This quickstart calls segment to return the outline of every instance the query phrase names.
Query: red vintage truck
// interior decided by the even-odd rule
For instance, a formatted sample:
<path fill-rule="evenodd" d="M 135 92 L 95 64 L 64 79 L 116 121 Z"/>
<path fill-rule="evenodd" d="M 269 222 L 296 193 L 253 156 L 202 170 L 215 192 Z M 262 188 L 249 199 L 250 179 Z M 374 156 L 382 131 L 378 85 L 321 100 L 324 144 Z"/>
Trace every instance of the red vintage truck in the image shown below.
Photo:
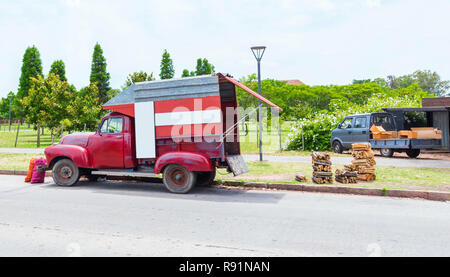
<path fill-rule="evenodd" d="M 113 111 L 104 117 L 95 133 L 75 133 L 63 137 L 60 142 L 45 149 L 47 164 L 46 170 L 52 170 L 54 182 L 61 186 L 72 186 L 83 176 L 95 181 L 99 176 L 138 177 L 151 177 L 162 173 L 163 182 L 168 190 L 175 193 L 188 193 L 195 184 L 204 185 L 213 182 L 217 168 L 225 168 L 237 175 L 247 172 L 247 168 L 240 153 L 239 135 L 237 126 L 238 116 L 237 112 L 236 85 L 269 105 L 281 110 L 278 106 L 251 90 L 228 75 L 218 73 L 213 75 L 137 83 L 132 85 L 104 104 L 103 109 Z"/>

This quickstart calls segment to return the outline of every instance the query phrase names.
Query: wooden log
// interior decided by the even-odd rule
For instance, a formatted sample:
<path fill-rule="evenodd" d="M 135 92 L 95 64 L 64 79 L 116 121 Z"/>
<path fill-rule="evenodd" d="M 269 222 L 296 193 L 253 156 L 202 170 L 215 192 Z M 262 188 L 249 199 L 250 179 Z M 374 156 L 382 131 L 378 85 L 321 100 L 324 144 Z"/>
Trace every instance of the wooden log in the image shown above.
<path fill-rule="evenodd" d="M 306 176 L 302 175 L 303 174 L 298 174 L 295 176 L 295 180 L 301 182 L 306 182 L 307 180 Z"/>
<path fill-rule="evenodd" d="M 356 144 L 352 144 L 352 149 L 355 150 L 371 150 L 371 144 L 369 143 L 354 143 Z"/>
<path fill-rule="evenodd" d="M 330 157 L 329 153 L 317 152 L 312 152 L 312 160 L 315 161 L 319 160 L 320 161 L 330 161 Z"/>
<path fill-rule="evenodd" d="M 313 176 L 318 177 L 326 177 L 331 176 L 334 174 L 331 172 L 319 171 L 315 171 L 314 173 L 313 171 Z"/>

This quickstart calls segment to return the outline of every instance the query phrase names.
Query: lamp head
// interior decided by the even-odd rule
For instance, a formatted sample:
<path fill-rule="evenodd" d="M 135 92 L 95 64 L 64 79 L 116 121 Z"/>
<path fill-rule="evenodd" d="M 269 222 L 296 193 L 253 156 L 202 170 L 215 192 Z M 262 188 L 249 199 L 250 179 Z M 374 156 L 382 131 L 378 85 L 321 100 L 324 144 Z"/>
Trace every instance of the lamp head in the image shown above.
<path fill-rule="evenodd" d="M 254 55 L 258 62 L 259 61 L 262 59 L 262 58 L 266 48 L 265 46 L 255 46 L 251 47 L 251 49 Z"/>

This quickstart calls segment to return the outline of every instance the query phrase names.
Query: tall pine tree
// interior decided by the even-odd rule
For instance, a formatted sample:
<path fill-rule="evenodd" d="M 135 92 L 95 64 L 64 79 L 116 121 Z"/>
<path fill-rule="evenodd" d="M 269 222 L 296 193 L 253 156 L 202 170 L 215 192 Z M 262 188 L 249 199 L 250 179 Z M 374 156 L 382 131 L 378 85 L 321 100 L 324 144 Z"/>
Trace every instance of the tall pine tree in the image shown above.
<path fill-rule="evenodd" d="M 105 58 L 103 55 L 103 51 L 100 45 L 97 43 L 94 48 L 94 52 L 93 52 L 91 69 L 90 80 L 91 83 L 95 83 L 98 89 L 100 103 L 103 104 L 107 99 L 107 95 L 109 90 L 111 89 L 109 81 L 110 79 L 110 74 L 106 70 L 107 63 Z"/>
<path fill-rule="evenodd" d="M 49 72 L 49 76 L 52 73 L 59 76 L 60 80 L 63 81 L 67 81 L 67 79 L 65 75 L 65 65 L 63 61 L 61 60 L 58 60 L 54 61 Z"/>
<path fill-rule="evenodd" d="M 164 50 L 164 53 L 163 53 L 160 67 L 161 71 L 159 76 L 160 76 L 161 79 L 170 79 L 174 77 L 175 71 L 173 66 L 173 62 L 171 58 L 170 59 L 170 54 L 166 51 L 168 50 Z"/>
<path fill-rule="evenodd" d="M 25 118 L 25 114 L 21 100 L 28 95 L 29 90 L 31 86 L 31 82 L 30 78 L 36 78 L 43 75 L 42 72 L 42 63 L 38 49 L 34 46 L 27 48 L 23 57 L 23 62 L 21 70 L 21 73 L 17 95 L 14 99 L 14 106 L 15 114 L 17 118 Z"/>

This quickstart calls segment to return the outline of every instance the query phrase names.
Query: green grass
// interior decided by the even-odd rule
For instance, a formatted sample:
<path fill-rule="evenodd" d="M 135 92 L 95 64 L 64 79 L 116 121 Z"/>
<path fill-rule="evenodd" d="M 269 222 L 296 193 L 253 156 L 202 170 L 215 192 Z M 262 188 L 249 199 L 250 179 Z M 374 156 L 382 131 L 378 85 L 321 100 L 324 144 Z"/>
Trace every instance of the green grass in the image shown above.
<path fill-rule="evenodd" d="M 450 192 L 450 169 L 421 168 L 376 166 L 376 171 L 377 179 L 372 182 L 360 182 L 356 184 L 342 184 L 335 182 L 334 185 L 339 186 L 345 186 L 394 189 L 422 190 L 445 191 Z M 250 171 L 248 173 L 235 177 L 230 173 L 226 173 L 225 169 L 220 169 L 217 175 L 217 178 L 224 180 L 282 183 L 291 183 L 295 184 L 300 183 L 294 180 L 296 174 L 300 174 L 305 175 L 308 179 L 307 184 L 313 184 L 311 180 L 312 174 L 312 167 L 311 163 L 307 163 L 297 162 L 293 163 L 287 162 L 247 162 Z M 332 170 L 342 169 L 344 165 L 334 165 Z"/>
<path fill-rule="evenodd" d="M 241 125 L 239 125 L 240 129 L 239 128 L 241 151 L 244 153 L 259 153 L 258 142 L 258 126 L 256 122 L 246 122 L 247 129 L 247 133 L 244 128 L 243 130 Z M 264 153 L 271 154 L 280 153 L 280 137 L 277 129 L 273 128 L 268 131 L 266 125 L 263 125 L 262 148 Z M 281 138 L 282 146 L 285 141 L 293 123 L 291 122 L 281 122 Z"/>
<path fill-rule="evenodd" d="M 19 131 L 19 135 L 17 144 L 17 148 L 36 148 L 37 144 L 37 131 L 30 129 L 22 129 L 22 125 Z M 16 136 L 16 131 L 7 132 L 0 132 L 0 147 L 7 148 L 14 147 Z M 51 136 L 49 130 L 44 130 L 44 135 L 41 135 L 40 142 L 41 140 L 41 149 L 51 145 Z M 58 142 L 61 136 L 55 136 L 54 142 Z"/>
<path fill-rule="evenodd" d="M 6 124 L 2 123 L 4 124 L 0 124 L 0 131 L 9 131 L 9 126 L 6 122 Z M 31 130 L 32 128 L 32 126 L 31 125 L 29 129 L 27 124 L 22 124 L 20 127 L 21 130 L 25 129 L 27 130 Z M 18 124 L 16 123 L 12 123 L 11 126 L 11 131 L 15 131 L 17 128 Z"/>
<path fill-rule="evenodd" d="M 4 153 L 0 153 L 0 169 L 15 170 L 28 170 L 29 163 L 31 158 L 44 157 L 44 155 L 34 154 L 18 154 Z"/>

